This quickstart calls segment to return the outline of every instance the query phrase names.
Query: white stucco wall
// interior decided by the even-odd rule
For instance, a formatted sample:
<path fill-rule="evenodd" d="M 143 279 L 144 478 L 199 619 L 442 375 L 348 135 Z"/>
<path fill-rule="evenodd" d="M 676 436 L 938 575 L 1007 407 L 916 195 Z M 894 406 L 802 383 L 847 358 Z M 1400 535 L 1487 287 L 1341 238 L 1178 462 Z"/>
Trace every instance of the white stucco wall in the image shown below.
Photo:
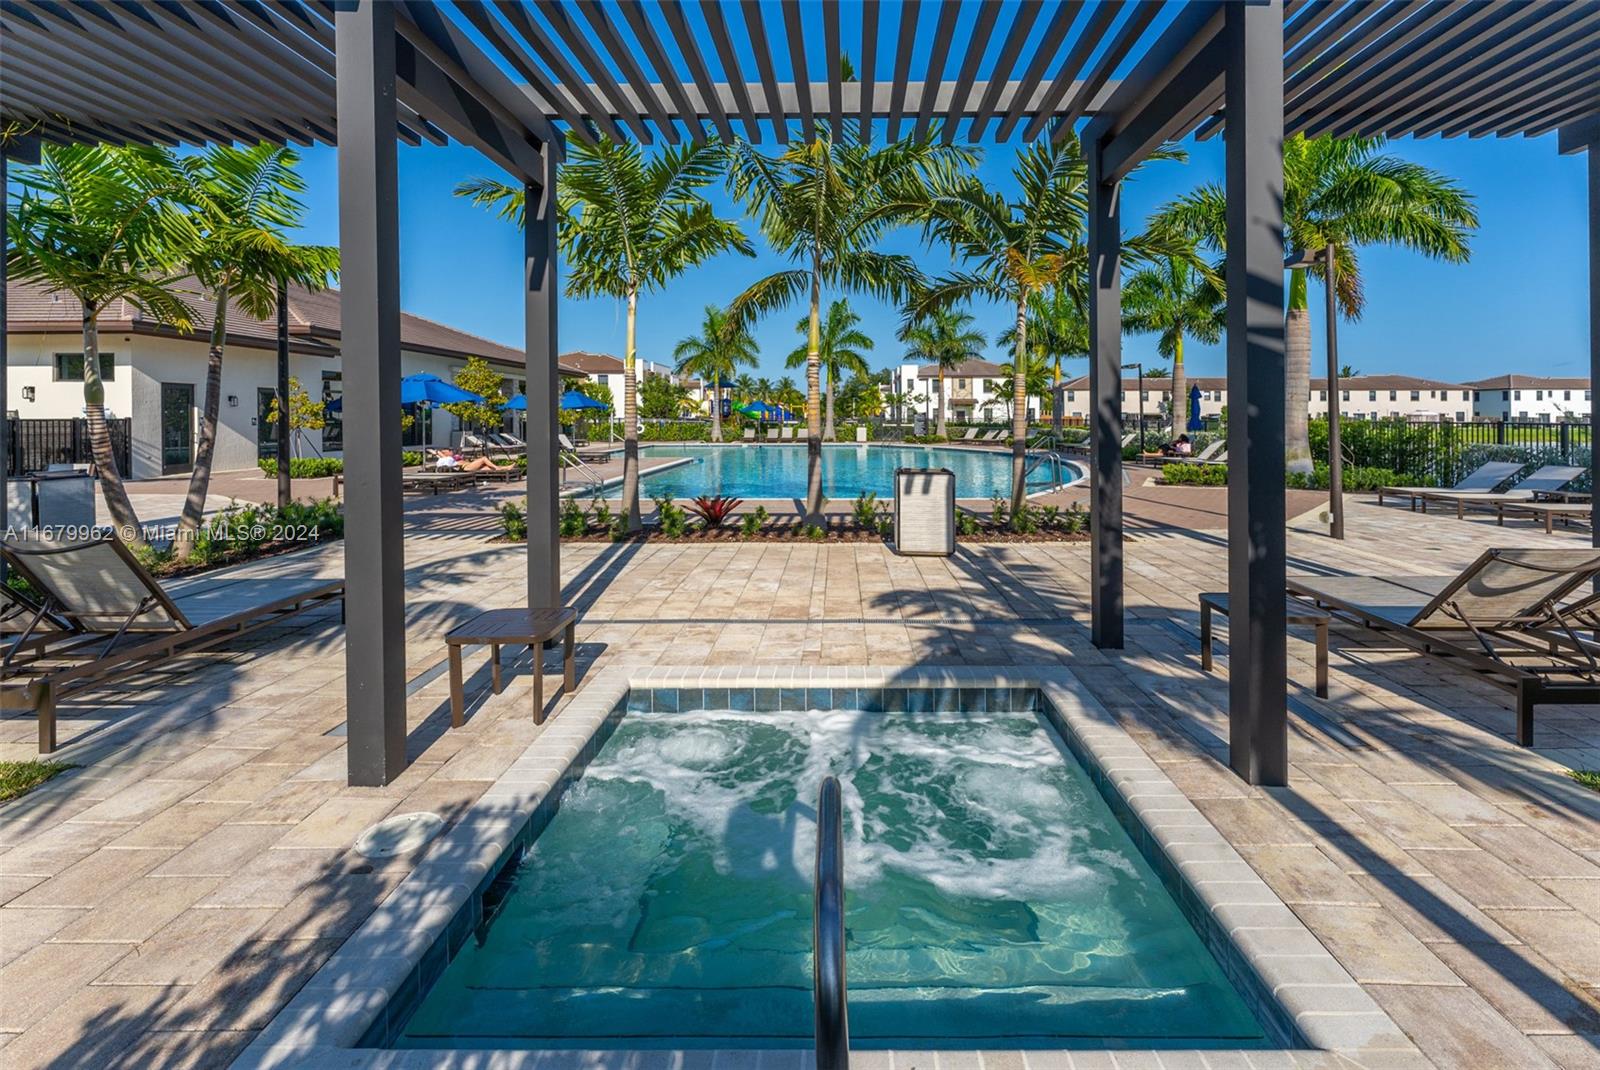
<path fill-rule="evenodd" d="M 48 419 L 77 418 L 83 416 L 83 386 L 81 381 L 54 381 L 54 354 L 82 352 L 79 336 L 61 334 L 39 335 L 12 334 L 7 338 L 8 366 L 6 407 L 21 419 Z M 106 405 L 110 415 L 121 418 L 131 415 L 132 403 L 132 343 L 120 334 L 100 338 L 102 354 L 114 357 L 113 379 L 105 384 Z M 24 399 L 24 387 L 33 387 L 35 396 L 31 402 Z"/>

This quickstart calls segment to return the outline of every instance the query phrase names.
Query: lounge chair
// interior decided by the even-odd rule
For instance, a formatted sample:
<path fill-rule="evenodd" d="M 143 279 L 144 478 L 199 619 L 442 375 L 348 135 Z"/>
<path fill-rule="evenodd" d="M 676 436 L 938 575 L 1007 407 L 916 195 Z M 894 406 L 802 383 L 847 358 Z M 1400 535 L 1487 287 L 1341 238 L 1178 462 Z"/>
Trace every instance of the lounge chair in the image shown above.
<path fill-rule="evenodd" d="M 1001 430 L 996 430 L 987 433 L 982 437 L 981 441 L 986 442 L 1002 442 L 1008 432 Z"/>
<path fill-rule="evenodd" d="M 794 441 L 797 433 L 795 428 L 786 426 L 782 430 L 781 440 L 786 441 Z"/>
<path fill-rule="evenodd" d="M 404 471 L 401 476 L 402 492 L 408 491 L 435 494 L 473 485 L 475 481 L 474 474 L 450 469 L 433 469 L 421 471 Z"/>
<path fill-rule="evenodd" d="M 1424 512 L 1429 502 L 1454 503 L 1457 507 L 1457 518 L 1462 518 L 1469 507 L 1491 507 L 1501 504 L 1539 500 L 1546 494 L 1560 493 L 1572 482 L 1588 470 L 1578 466 L 1547 465 L 1539 469 L 1507 490 L 1497 493 L 1466 490 L 1444 490 L 1420 495 Z"/>
<path fill-rule="evenodd" d="M 526 451 L 526 442 L 516 436 L 506 432 L 500 432 L 490 436 L 495 442 L 509 450 L 521 452 Z"/>
<path fill-rule="evenodd" d="M 27 632 L 13 642 L 12 653 L 0 678 L 7 684 L 6 699 L 20 698 L 39 717 L 39 751 L 48 754 L 56 748 L 56 702 L 93 684 L 158 664 L 179 654 L 200 650 L 311 608 L 344 598 L 344 580 L 308 577 L 298 579 L 281 574 L 257 578 L 218 576 L 182 581 L 177 594 L 169 594 L 114 536 L 77 540 L 5 540 L 2 548 L 8 563 L 46 597 L 41 608 L 71 630 L 71 636 L 36 650 L 26 650 Z"/>
<path fill-rule="evenodd" d="M 1497 516 L 1497 524 L 1503 526 L 1507 516 L 1526 517 L 1542 521 L 1546 534 L 1553 534 L 1555 520 L 1560 519 L 1564 524 L 1573 520 L 1590 521 L 1592 517 L 1592 506 L 1589 502 L 1516 500 L 1491 503 L 1487 507 L 1493 509 Z"/>
<path fill-rule="evenodd" d="M 976 439 L 980 429 L 973 427 L 968 429 L 964 435 L 956 441 L 973 441 Z"/>
<path fill-rule="evenodd" d="M 1517 462 L 1488 462 L 1462 479 L 1451 488 L 1414 487 L 1382 487 L 1378 489 L 1378 502 L 1382 506 L 1385 496 L 1409 499 L 1411 509 L 1415 511 L 1425 495 L 1438 494 L 1441 489 L 1460 491 L 1492 492 L 1512 478 L 1524 466 Z"/>
<path fill-rule="evenodd" d="M 563 433 L 558 433 L 558 441 L 561 449 L 584 463 L 601 462 L 609 460 L 611 455 L 611 450 L 581 450 Z"/>
<path fill-rule="evenodd" d="M 1411 649 L 1461 666 L 1487 680 L 1508 688 L 1515 694 L 1517 743 L 1532 746 L 1534 706 L 1552 703 L 1600 704 L 1600 643 L 1580 636 L 1600 631 L 1600 596 L 1590 588 L 1600 574 L 1600 550 L 1589 548 L 1489 549 L 1455 577 L 1425 576 L 1293 576 L 1286 581 L 1290 592 L 1330 610 L 1337 617 L 1392 637 Z"/>
<path fill-rule="evenodd" d="M 756 429 L 752 427 L 745 427 L 743 430 L 743 441 L 748 442 L 753 442 L 756 438 Z"/>
<path fill-rule="evenodd" d="M 779 440 L 779 429 L 775 427 L 770 427 L 766 429 L 765 435 L 766 441 L 775 442 Z"/>

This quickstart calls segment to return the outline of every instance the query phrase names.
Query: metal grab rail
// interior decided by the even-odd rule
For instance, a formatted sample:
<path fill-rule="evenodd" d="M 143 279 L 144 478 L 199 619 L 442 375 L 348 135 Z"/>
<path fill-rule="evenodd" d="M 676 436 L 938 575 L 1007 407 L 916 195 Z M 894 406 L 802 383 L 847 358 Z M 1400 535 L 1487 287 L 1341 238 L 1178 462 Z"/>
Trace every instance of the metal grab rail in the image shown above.
<path fill-rule="evenodd" d="M 828 775 L 822 783 L 818 807 L 818 831 L 815 873 L 813 930 L 816 1070 L 847 1070 L 849 1059 L 846 980 L 841 787 L 837 778 Z"/>

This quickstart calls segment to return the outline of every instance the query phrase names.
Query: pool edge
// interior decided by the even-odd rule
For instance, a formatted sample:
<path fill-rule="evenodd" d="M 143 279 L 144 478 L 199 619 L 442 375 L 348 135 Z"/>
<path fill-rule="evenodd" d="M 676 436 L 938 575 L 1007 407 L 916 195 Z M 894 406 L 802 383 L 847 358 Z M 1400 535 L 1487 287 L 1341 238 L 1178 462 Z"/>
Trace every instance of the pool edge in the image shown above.
<path fill-rule="evenodd" d="M 486 1051 L 356 1048 L 403 987 L 417 979 L 428 953 L 464 924 L 462 910 L 484 888 L 541 809 L 552 812 L 561 787 L 587 764 L 621 714 L 630 690 L 669 687 L 994 687 L 1039 689 L 1068 745 L 1091 760 L 1083 764 L 1111 805 L 1129 809 L 1149 842 L 1134 841 L 1160 871 L 1156 850 L 1271 995 L 1305 1047 L 1257 1050 L 1253 1054 L 1288 1057 L 1288 1066 L 1314 1066 L 1330 1052 L 1361 1065 L 1394 1066 L 1421 1059 L 1408 1038 L 1067 667 L 925 666 L 694 668 L 612 666 L 591 676 L 538 737 L 276 1015 L 231 1065 L 242 1070 L 282 1067 L 413 1068 L 462 1065 L 462 1058 L 490 1056 Z M 743 1066 L 795 1070 L 811 1065 L 810 1052 L 794 1051 L 496 1051 L 494 1066 L 530 1066 L 540 1059 L 540 1070 L 631 1067 Z M 892 1066 L 893 1051 L 851 1053 L 863 1065 Z M 1025 1057 L 1040 1067 L 1055 1052 L 1029 1051 Z M 953 1059 L 976 1059 L 982 1052 L 949 1052 Z M 1162 1050 L 1169 1062 L 1181 1052 Z"/>

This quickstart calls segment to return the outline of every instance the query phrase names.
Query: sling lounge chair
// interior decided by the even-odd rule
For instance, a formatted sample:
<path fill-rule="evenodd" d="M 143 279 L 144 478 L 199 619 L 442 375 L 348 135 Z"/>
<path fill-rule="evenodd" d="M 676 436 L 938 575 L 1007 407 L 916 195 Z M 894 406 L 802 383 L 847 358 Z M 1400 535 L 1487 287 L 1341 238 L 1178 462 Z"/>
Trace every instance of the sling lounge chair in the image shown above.
<path fill-rule="evenodd" d="M 1425 576 L 1292 576 L 1286 581 L 1290 593 L 1319 604 L 1341 619 L 1381 633 L 1418 652 L 1450 662 L 1515 693 L 1517 743 L 1532 747 L 1534 706 L 1552 703 L 1600 704 L 1600 643 L 1582 636 L 1600 630 L 1600 597 L 1590 589 L 1600 573 L 1600 550 L 1589 548 L 1489 549 L 1455 577 Z"/>
<path fill-rule="evenodd" d="M 1490 462 L 1483 465 L 1446 490 L 1491 493 L 1512 478 L 1524 466 L 1517 462 Z M 1381 506 L 1385 497 L 1407 498 L 1413 511 L 1417 510 L 1419 501 L 1424 501 L 1424 496 L 1439 493 L 1442 488 L 1418 487 L 1380 487 L 1378 491 L 1378 501 Z"/>
<path fill-rule="evenodd" d="M 74 540 L 6 540 L 2 545 L 8 563 L 46 597 L 41 607 L 72 631 L 72 637 L 31 652 L 21 645 L 29 634 L 20 635 L 0 679 L 7 685 L 5 697 L 19 696 L 39 716 L 39 753 L 50 753 L 56 748 L 56 702 L 77 690 L 167 661 L 178 654 L 201 650 L 311 608 L 344 598 L 344 580 L 277 574 L 269 577 L 211 576 L 183 582 L 177 594 L 169 594 L 115 537 Z"/>
<path fill-rule="evenodd" d="M 579 449 L 563 432 L 558 437 L 559 444 L 562 450 L 572 455 L 584 463 L 603 462 L 610 459 L 611 451 L 607 450 Z"/>
<path fill-rule="evenodd" d="M 1430 501 L 1456 505 L 1458 519 L 1463 517 L 1468 507 L 1490 507 L 1507 503 L 1536 501 L 1548 494 L 1559 493 L 1588 469 L 1576 466 L 1548 465 L 1539 469 L 1507 490 L 1498 493 L 1471 491 L 1445 490 L 1421 495 L 1424 511 Z"/>
<path fill-rule="evenodd" d="M 963 442 L 976 440 L 979 432 L 978 428 L 974 427 L 968 429 L 964 435 L 958 440 Z"/>
<path fill-rule="evenodd" d="M 779 440 L 779 429 L 775 427 L 770 427 L 766 429 L 765 435 L 766 441 L 775 442 Z"/>
<path fill-rule="evenodd" d="M 791 427 L 783 427 L 781 438 L 784 441 L 793 441 L 795 438 L 795 428 Z"/>
<path fill-rule="evenodd" d="M 742 437 L 744 442 L 753 442 L 756 438 L 756 430 L 752 427 L 744 427 Z"/>

